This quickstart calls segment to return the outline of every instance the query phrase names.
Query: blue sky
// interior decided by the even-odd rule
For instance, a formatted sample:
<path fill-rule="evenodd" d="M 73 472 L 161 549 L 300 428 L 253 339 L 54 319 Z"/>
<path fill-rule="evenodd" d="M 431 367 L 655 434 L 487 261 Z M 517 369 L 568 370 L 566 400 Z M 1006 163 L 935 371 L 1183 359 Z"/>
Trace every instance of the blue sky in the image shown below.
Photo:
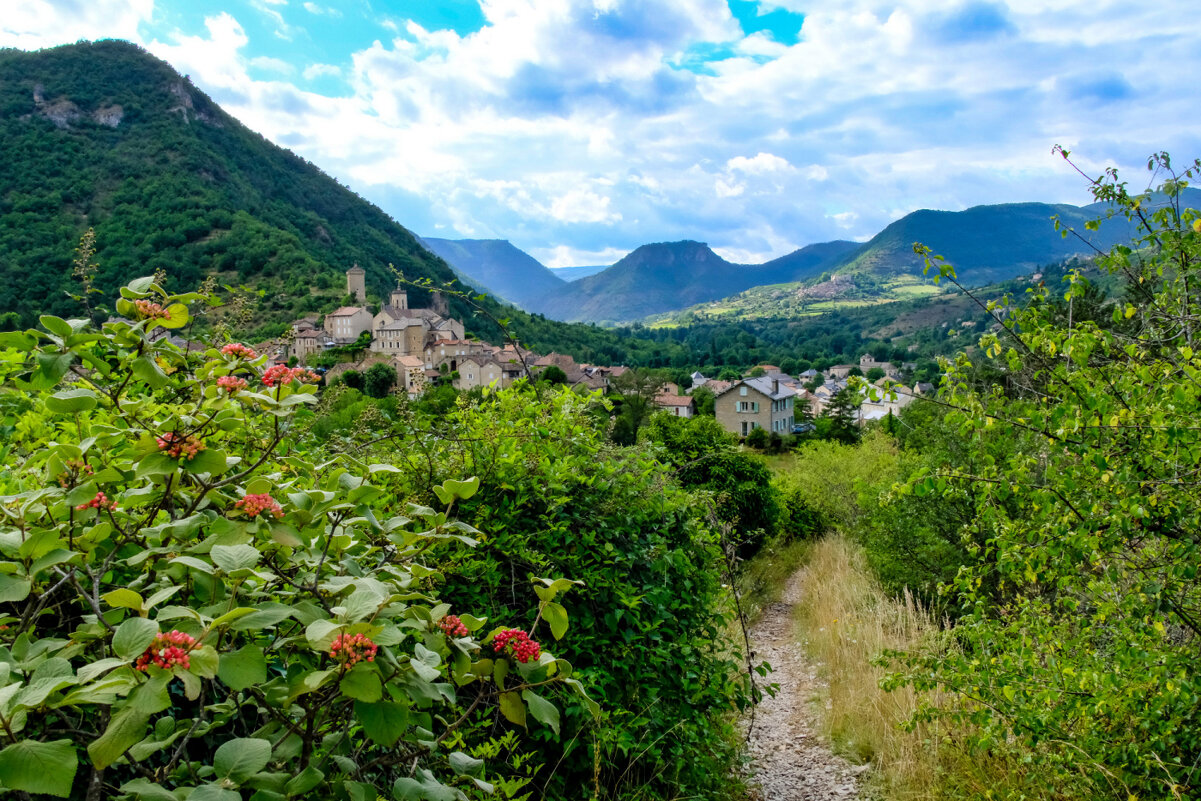
<path fill-rule="evenodd" d="M 1136 187 L 1147 180 L 1142 167 L 1151 151 L 1170 150 L 1180 161 L 1201 155 L 1196 76 L 1201 74 L 1201 16 L 1184 0 L 1145 3 L 1065 0 L 1012 3 L 953 0 L 229 0 L 20 0 L 0 18 L 0 45 L 29 49 L 109 36 L 136 41 L 177 68 L 252 129 L 311 160 L 422 236 L 506 238 L 551 266 L 612 262 L 643 242 L 698 239 L 735 261 L 759 262 L 813 242 L 871 236 L 889 222 L 917 208 L 961 209 L 975 204 L 1032 200 L 1087 203 L 1087 188 L 1050 150 L 1061 143 L 1094 175 L 1114 164 Z"/>

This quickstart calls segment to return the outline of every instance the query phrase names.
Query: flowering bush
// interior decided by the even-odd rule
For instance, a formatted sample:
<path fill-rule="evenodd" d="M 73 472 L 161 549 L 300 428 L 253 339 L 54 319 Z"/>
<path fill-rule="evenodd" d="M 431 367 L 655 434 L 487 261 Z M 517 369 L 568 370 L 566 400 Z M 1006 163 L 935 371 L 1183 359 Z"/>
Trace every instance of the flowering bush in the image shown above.
<path fill-rule="evenodd" d="M 493 649 L 497 654 L 510 655 L 520 663 L 527 663 L 533 659 L 537 659 L 540 653 L 540 645 L 534 641 L 523 631 L 516 629 L 506 629 L 497 633 L 493 640 Z"/>
<path fill-rule="evenodd" d="M 188 304 L 212 300 L 198 293 L 171 297 L 147 278 L 121 289 L 120 319 L 95 329 L 89 321 L 41 317 L 42 329 L 0 334 L 0 379 L 14 402 L 0 406 L 7 438 L 0 494 L 0 787 L 20 793 L 91 799 L 286 799 L 461 798 L 493 789 L 485 764 L 467 753 L 498 711 L 515 726 L 528 726 L 527 715 L 557 733 L 559 711 L 545 693 L 584 691 L 570 664 L 543 651 L 525 662 L 483 650 L 485 619 L 460 615 L 464 635 L 449 640 L 438 627 L 450 608 L 438 600 L 439 565 L 431 560 L 431 546 L 471 548 L 479 532 L 453 518 L 456 505 L 476 493 L 478 480 L 442 482 L 439 509 L 385 500 L 372 477 L 400 471 L 390 464 L 364 464 L 344 455 L 327 462 L 298 438 L 294 420 L 317 396 L 303 373 L 275 371 L 270 392 L 224 392 L 218 381 L 255 354 L 244 346 L 190 353 L 149 336 L 151 327 L 187 324 Z M 538 613 L 560 595 L 574 583 L 559 578 L 538 583 Z M 143 299 L 166 309 L 170 318 L 132 321 Z"/>
<path fill-rule="evenodd" d="M 216 379 L 216 385 L 223 390 L 232 395 L 247 389 L 249 385 L 245 379 L 239 377 L 226 375 L 228 376 L 221 376 Z"/>
<path fill-rule="evenodd" d="M 240 343 L 230 343 L 223 346 L 220 352 L 224 355 L 249 361 L 257 359 L 258 355 L 256 351 L 248 346 Z"/>

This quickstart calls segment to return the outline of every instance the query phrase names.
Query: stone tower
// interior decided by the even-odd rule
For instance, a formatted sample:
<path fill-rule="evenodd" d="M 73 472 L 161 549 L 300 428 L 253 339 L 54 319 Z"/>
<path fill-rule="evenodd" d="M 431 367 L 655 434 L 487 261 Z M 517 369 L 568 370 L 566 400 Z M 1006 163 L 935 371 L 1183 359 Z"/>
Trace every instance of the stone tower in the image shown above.
<path fill-rule="evenodd" d="M 356 264 L 346 272 L 347 280 L 347 293 L 351 295 L 358 303 L 366 303 L 365 282 L 365 271 Z"/>
<path fill-rule="evenodd" d="M 408 309 L 407 291 L 402 286 L 398 284 L 396 288 L 392 291 L 390 299 L 390 306 L 397 309 Z"/>

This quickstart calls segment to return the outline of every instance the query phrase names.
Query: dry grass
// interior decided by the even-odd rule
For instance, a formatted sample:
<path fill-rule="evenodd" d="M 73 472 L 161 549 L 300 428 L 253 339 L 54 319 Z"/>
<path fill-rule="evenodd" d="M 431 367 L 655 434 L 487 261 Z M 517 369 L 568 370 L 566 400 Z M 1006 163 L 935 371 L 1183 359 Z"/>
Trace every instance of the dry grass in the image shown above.
<path fill-rule="evenodd" d="M 888 692 L 878 686 L 887 669 L 871 664 L 882 651 L 912 648 L 936 629 L 925 612 L 908 595 L 901 601 L 887 596 L 876 581 L 857 545 L 835 533 L 813 544 L 804 569 L 803 600 L 797 609 L 798 623 L 811 657 L 820 665 L 829 684 L 829 699 L 822 720 L 835 744 L 853 758 L 872 761 L 878 792 L 890 799 L 913 799 L 937 797 L 940 781 L 939 732 L 923 726 L 908 732 L 899 725 L 911 716 L 922 699 L 911 687 Z M 938 703 L 940 699 L 926 695 L 924 700 Z"/>

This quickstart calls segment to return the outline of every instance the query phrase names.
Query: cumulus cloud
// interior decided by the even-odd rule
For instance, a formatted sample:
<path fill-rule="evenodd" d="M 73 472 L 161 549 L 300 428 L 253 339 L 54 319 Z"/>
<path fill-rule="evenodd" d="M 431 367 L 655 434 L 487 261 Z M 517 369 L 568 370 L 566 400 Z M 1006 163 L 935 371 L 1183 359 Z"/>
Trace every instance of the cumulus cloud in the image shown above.
<path fill-rule="evenodd" d="M 1041 5 L 968 0 L 856 0 L 819 4 L 806 0 L 760 0 L 760 15 L 777 10 L 805 14 L 800 36 L 788 45 L 761 31 L 746 36 L 724 0 L 481 0 L 482 27 L 455 32 L 426 18 L 375 20 L 373 36 L 340 54 L 314 56 L 303 41 L 322 32 L 298 27 L 330 5 L 252 0 L 206 19 L 204 29 L 139 35 L 153 17 L 153 0 L 98 0 L 79 7 L 87 20 L 75 27 L 60 3 L 32 0 L 0 17 L 0 44 L 33 48 L 86 35 L 115 35 L 142 41 L 254 129 L 287 145 L 382 204 L 404 224 L 438 226 L 440 234 L 508 237 L 557 264 L 633 248 L 648 241 L 697 238 L 745 261 L 762 260 L 814 241 L 870 235 L 906 211 L 1032 199 L 1086 202 L 1084 186 L 1049 151 L 1057 141 L 1073 148 L 1094 173 L 1109 163 L 1131 168 L 1150 152 L 1166 148 L 1189 158 L 1201 152 L 1201 124 L 1193 108 L 1201 19 L 1180 0 L 1140 5 L 1111 0 L 1059 0 Z M 325 98 L 291 83 L 340 75 L 345 95 Z M 253 22 L 267 22 L 267 36 L 294 36 L 294 58 L 283 56 L 281 43 L 252 41 Z M 281 55 L 296 72 L 284 73 Z"/>

